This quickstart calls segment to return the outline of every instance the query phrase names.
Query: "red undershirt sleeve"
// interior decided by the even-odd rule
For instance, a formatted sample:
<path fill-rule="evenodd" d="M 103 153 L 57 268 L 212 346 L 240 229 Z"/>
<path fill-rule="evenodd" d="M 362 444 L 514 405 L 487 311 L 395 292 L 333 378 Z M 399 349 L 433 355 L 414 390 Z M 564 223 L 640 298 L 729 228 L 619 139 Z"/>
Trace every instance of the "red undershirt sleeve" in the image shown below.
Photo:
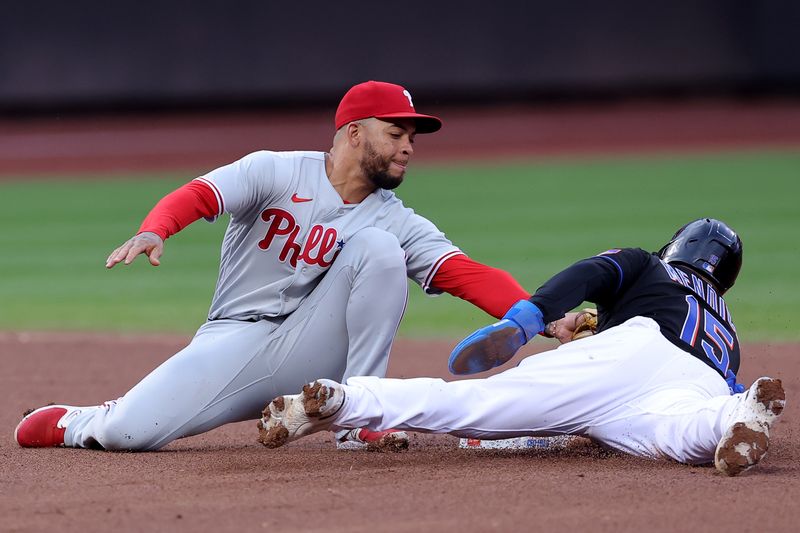
<path fill-rule="evenodd" d="M 529 299 L 531 295 L 507 272 L 477 262 L 464 255 L 458 255 L 448 259 L 442 263 L 431 282 L 431 286 L 468 301 L 496 318 L 501 318 L 518 300 Z"/>
<path fill-rule="evenodd" d="M 213 190 L 207 185 L 199 181 L 195 180 L 184 185 L 161 199 L 149 213 L 140 226 L 139 233 L 146 232 L 152 232 L 157 234 L 165 240 L 193 222 L 202 218 L 212 218 L 218 215 L 219 205 Z"/>

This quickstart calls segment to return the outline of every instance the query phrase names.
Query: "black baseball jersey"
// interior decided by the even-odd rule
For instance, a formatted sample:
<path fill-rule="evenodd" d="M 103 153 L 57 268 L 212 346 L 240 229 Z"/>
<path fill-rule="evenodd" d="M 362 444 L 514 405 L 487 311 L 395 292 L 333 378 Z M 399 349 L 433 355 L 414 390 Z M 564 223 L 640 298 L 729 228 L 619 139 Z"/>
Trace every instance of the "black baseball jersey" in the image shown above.
<path fill-rule="evenodd" d="M 649 317 L 657 322 L 663 335 L 675 345 L 702 360 L 725 377 L 729 371 L 738 372 L 740 361 L 740 349 L 736 331 L 726 304 L 715 287 L 688 267 L 665 263 L 657 255 L 638 248 L 609 250 L 597 256 L 577 262 L 552 278 L 539 288 L 530 300 L 543 312 L 545 324 L 558 319 L 583 301 L 595 303 L 598 309 L 598 332 L 620 324 L 635 316 Z"/>

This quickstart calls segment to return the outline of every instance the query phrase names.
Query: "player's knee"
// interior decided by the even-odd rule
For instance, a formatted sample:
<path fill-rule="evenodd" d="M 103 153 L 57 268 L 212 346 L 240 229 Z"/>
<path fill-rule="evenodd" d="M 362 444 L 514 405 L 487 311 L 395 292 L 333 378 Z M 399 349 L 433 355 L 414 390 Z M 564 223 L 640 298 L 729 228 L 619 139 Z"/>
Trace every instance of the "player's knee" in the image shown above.
<path fill-rule="evenodd" d="M 104 449 L 108 451 L 143 451 L 151 449 L 155 436 L 145 431 L 125 418 L 117 416 L 105 421 L 102 430 L 96 437 L 98 444 Z"/>
<path fill-rule="evenodd" d="M 386 231 L 372 227 L 361 229 L 346 243 L 345 248 L 350 247 L 350 251 L 357 256 L 357 263 L 361 269 L 378 269 L 387 276 L 394 272 L 405 279 L 405 255 L 396 236 Z"/>

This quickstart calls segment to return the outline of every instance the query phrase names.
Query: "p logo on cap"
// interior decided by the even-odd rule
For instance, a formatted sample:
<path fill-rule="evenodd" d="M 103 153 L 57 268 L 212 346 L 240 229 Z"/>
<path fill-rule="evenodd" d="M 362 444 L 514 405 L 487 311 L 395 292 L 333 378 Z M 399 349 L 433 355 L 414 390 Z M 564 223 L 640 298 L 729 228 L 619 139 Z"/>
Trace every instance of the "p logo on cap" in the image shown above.
<path fill-rule="evenodd" d="M 347 124 L 354 121 L 372 117 L 380 119 L 405 118 L 414 119 L 416 123 L 417 133 L 430 133 L 440 130 L 442 123 L 438 117 L 417 113 L 414 107 L 410 92 L 401 86 L 391 83 L 375 81 L 369 81 L 354 86 L 344 95 L 338 107 L 335 117 L 335 126 L 337 130 Z"/>

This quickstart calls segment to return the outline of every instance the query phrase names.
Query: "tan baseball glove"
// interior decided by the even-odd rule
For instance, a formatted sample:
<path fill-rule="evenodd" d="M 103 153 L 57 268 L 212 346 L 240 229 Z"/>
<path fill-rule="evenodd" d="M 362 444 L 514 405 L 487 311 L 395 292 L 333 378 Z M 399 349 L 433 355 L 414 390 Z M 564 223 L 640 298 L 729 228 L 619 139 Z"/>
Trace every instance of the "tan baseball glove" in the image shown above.
<path fill-rule="evenodd" d="M 575 321 L 575 327 L 572 333 L 570 340 L 575 340 L 594 335 L 597 329 L 598 320 L 597 309 L 593 308 L 585 308 L 580 311 Z"/>
<path fill-rule="evenodd" d="M 596 331 L 597 327 L 597 310 L 592 308 L 587 308 L 577 312 L 567 313 L 563 318 L 548 324 L 544 332 L 545 336 L 558 339 L 562 344 L 593 335 Z"/>

